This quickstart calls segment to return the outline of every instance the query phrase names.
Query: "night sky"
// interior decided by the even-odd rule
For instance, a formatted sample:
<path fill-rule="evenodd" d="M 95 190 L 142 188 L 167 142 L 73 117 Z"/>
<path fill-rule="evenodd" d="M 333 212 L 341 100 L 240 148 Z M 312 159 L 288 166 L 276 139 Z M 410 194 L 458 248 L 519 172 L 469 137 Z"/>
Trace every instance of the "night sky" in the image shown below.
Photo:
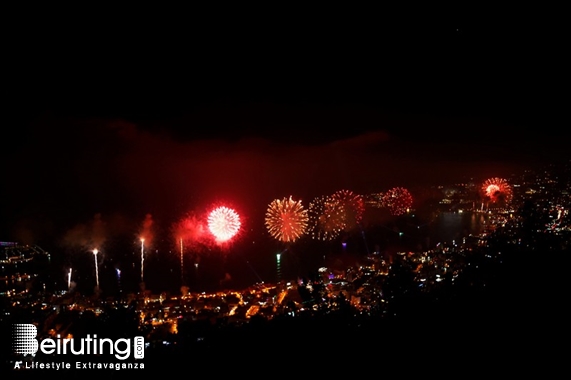
<path fill-rule="evenodd" d="M 274 253 L 285 245 L 273 242 L 262 220 L 271 201 L 292 196 L 307 205 L 316 197 L 344 189 L 363 195 L 400 186 L 409 188 L 419 209 L 423 188 L 508 176 L 551 163 L 570 160 L 568 96 L 568 23 L 553 19 L 564 13 L 554 8 L 544 12 L 535 3 L 529 13 L 521 4 L 505 13 L 497 4 L 487 9 L 471 4 L 419 9 L 408 3 L 401 13 L 372 6 L 323 3 L 316 7 L 284 3 L 233 6 L 216 2 L 211 10 L 188 3 L 179 9 L 140 4 L 102 8 L 49 5 L 48 11 L 28 5 L 23 13 L 6 10 L 2 50 L 2 128 L 0 134 L 0 240 L 39 245 L 52 253 L 54 287 L 61 288 L 71 268 L 80 293 L 91 294 L 93 288 L 92 245 L 120 235 L 132 241 L 100 249 L 99 259 L 103 294 L 112 294 L 117 283 L 128 291 L 139 290 L 138 236 L 150 223 L 166 237 L 180 219 L 193 215 L 203 218 L 214 206 L 225 205 L 237 210 L 243 223 L 233 255 L 200 256 L 204 251 L 188 249 L 179 281 L 178 255 L 153 255 L 152 248 L 171 249 L 174 240 L 159 247 L 151 234 L 145 271 L 147 290 L 178 292 L 182 283 L 201 290 L 276 278 Z M 346 344 L 338 340 L 331 324 L 322 324 L 328 339 L 313 339 L 313 323 L 278 334 L 293 342 L 303 335 L 308 343 L 287 345 L 288 360 L 280 362 L 279 370 L 312 367 L 329 341 L 345 359 L 373 353 L 380 370 L 394 362 L 402 372 L 405 359 L 423 369 L 454 370 L 499 367 L 529 371 L 531 363 L 540 363 L 542 373 L 554 369 L 562 351 L 551 340 L 563 333 L 563 291 L 568 265 L 553 255 L 543 263 L 532 246 L 527 259 L 503 271 L 502 278 L 482 277 L 486 292 L 454 290 L 460 297 L 432 317 L 426 302 L 413 305 L 401 328 L 362 330 L 356 341 L 353 323 Z M 308 245 L 283 256 L 283 278 L 292 278 L 334 251 L 329 244 Z M 236 353 L 269 352 L 273 361 L 281 356 L 246 333 L 244 346 L 230 334 L 230 347 L 213 348 L 224 368 L 239 369 L 228 362 Z M 187 363 L 202 363 L 183 349 L 181 356 L 159 356 L 162 367 L 192 369 Z M 369 241 L 391 243 L 383 229 Z M 427 323 L 423 316 L 440 320 L 442 324 Z M 259 329 L 269 342 L 276 336 Z M 123 270 L 121 282 L 116 280 L 116 269 Z M 428 366 L 418 365 L 422 359 L 432 360 Z"/>
<path fill-rule="evenodd" d="M 4 71 L 5 110 L 0 155 L 0 240 L 34 242 L 60 239 L 68 230 L 101 214 L 104 219 L 140 223 L 150 213 L 158 224 L 168 225 L 189 211 L 203 212 L 213 205 L 229 203 L 252 222 L 248 228 L 263 229 L 264 225 L 253 225 L 273 199 L 294 196 L 306 204 L 314 197 L 345 188 L 360 194 L 385 191 L 395 186 L 416 187 L 510 174 L 523 169 L 570 157 L 560 81 L 562 65 L 558 31 L 534 24 L 497 22 L 468 23 L 459 18 L 440 23 L 420 22 L 391 23 L 368 12 L 260 20 L 254 16 L 237 18 L 227 15 L 155 20 L 114 18 L 104 23 L 79 19 L 65 24 L 28 19 L 36 34 L 10 40 L 6 46 L 8 69 Z"/>

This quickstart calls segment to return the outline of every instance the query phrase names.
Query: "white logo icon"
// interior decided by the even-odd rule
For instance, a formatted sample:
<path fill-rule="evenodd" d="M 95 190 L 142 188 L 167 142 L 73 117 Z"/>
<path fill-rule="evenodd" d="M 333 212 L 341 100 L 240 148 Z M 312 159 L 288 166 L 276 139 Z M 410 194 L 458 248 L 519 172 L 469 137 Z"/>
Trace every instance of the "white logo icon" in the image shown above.
<path fill-rule="evenodd" d="M 13 345 L 14 351 L 18 354 L 35 356 L 38 350 L 38 342 L 36 338 L 37 334 L 37 329 L 35 325 L 31 324 L 13 324 Z"/>

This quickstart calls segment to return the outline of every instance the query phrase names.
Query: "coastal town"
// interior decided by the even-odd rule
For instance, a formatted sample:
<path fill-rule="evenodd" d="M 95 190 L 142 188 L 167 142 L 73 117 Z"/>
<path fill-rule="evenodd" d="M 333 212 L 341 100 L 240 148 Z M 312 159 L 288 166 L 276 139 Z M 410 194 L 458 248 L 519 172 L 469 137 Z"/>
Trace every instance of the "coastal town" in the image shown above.
<path fill-rule="evenodd" d="M 223 331 L 236 330 L 247 325 L 289 320 L 319 318 L 329 315 L 347 314 L 353 322 L 377 319 L 395 320 L 400 315 L 403 297 L 423 299 L 430 297 L 453 299 L 469 289 L 483 289 L 496 281 L 502 267 L 520 253 L 532 251 L 538 247 L 552 252 L 568 251 L 571 247 L 571 217 L 568 210 L 571 200 L 571 182 L 546 171 L 541 173 L 526 173 L 515 186 L 512 202 L 508 206 L 494 209 L 461 200 L 463 187 L 443 189 L 440 204 L 449 207 L 442 212 L 486 214 L 487 226 L 480 234 L 465 236 L 456 241 L 436 243 L 431 249 L 402 251 L 389 255 L 385 252 L 377 251 L 362 255 L 355 264 L 344 267 L 319 267 L 312 276 L 280 280 L 273 283 L 259 282 L 243 289 L 226 289 L 214 292 L 194 292 L 183 286 L 180 293 L 143 291 L 116 296 L 101 297 L 97 294 L 84 294 L 68 289 L 51 292 L 38 285 L 42 266 L 49 265 L 51 254 L 38 247 L 3 242 L 0 260 L 2 267 L 2 324 L 29 323 L 37 326 L 38 338 L 69 339 L 95 333 L 114 337 L 144 335 L 146 350 L 186 346 L 199 347 L 214 343 Z"/>

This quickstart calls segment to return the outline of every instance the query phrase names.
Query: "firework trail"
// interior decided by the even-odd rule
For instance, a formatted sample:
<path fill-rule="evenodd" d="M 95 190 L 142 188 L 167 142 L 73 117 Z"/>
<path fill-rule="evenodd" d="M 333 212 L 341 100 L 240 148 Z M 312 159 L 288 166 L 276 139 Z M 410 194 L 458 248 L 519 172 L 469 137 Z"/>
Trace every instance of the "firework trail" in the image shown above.
<path fill-rule="evenodd" d="M 193 214 L 189 214 L 177 222 L 172 227 L 172 234 L 174 238 L 180 254 L 181 283 L 184 283 L 184 260 L 185 248 L 188 250 L 198 251 L 200 247 L 207 244 L 207 229 L 204 221 Z M 198 260 L 198 255 L 195 259 Z M 195 263 L 196 266 L 199 263 Z"/>
<path fill-rule="evenodd" d="M 141 271 L 140 276 L 141 284 L 144 280 L 144 245 L 145 239 L 143 238 L 140 239 L 141 243 Z"/>
<path fill-rule="evenodd" d="M 63 245 L 70 247 L 75 251 L 77 249 L 82 252 L 88 251 L 94 254 L 97 291 L 99 291 L 98 255 L 100 247 L 104 246 L 106 239 L 106 226 L 102 219 L 101 214 L 97 213 L 89 224 L 79 224 L 67 231 L 63 239 Z"/>
<path fill-rule="evenodd" d="M 146 214 L 144 221 L 143 221 L 141 230 L 139 234 L 140 238 L 141 246 L 141 269 L 140 278 L 141 284 L 144 280 L 144 262 L 145 242 L 149 247 L 153 239 L 153 226 L 154 222 L 151 214 Z"/>
<path fill-rule="evenodd" d="M 99 249 L 93 249 L 94 258 L 95 264 L 96 285 L 96 289 L 99 289 L 99 276 L 98 263 L 97 256 L 99 251 L 97 250 Z"/>

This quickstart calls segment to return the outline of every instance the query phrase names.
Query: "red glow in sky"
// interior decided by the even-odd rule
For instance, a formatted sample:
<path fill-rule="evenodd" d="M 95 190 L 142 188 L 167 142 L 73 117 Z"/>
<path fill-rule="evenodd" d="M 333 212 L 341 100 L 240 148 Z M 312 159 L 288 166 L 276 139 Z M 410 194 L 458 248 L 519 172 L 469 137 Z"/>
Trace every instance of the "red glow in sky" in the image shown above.
<path fill-rule="evenodd" d="M 171 230 L 177 247 L 183 242 L 185 246 L 195 250 L 201 246 L 206 244 L 208 239 L 208 232 L 205 221 L 192 213 L 190 213 L 175 223 L 173 225 Z"/>

